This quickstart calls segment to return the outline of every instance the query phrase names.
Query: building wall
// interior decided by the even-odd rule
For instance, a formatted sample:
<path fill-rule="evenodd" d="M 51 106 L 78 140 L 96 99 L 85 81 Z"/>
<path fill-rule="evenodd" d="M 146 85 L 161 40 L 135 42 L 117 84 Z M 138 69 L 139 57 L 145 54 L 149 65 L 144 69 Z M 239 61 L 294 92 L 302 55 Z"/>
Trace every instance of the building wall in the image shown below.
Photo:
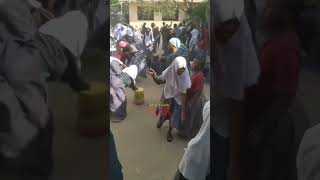
<path fill-rule="evenodd" d="M 147 27 L 151 27 L 151 23 L 155 23 L 157 27 L 162 27 L 162 23 L 165 22 L 169 24 L 171 23 L 171 21 L 162 21 L 162 14 L 160 11 L 159 13 L 157 12 L 154 13 L 154 20 L 152 21 L 138 20 L 137 9 L 137 8 L 139 4 L 137 3 L 129 3 L 129 24 L 135 28 L 141 28 L 141 27 L 145 21 L 146 25 L 147 23 Z M 185 18 L 185 12 L 181 10 L 179 10 L 179 17 L 178 21 L 172 21 L 172 25 L 173 24 L 178 24 L 182 22 Z M 172 26 L 173 28 L 173 25 Z"/>

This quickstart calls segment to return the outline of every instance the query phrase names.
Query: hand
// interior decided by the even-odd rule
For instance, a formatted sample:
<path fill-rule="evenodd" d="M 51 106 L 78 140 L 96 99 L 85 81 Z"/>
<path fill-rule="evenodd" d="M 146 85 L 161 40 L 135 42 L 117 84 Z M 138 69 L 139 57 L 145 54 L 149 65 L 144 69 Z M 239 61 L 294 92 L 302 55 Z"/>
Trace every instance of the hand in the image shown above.
<path fill-rule="evenodd" d="M 155 77 L 157 75 L 154 69 L 151 68 L 151 70 L 150 68 L 148 73 L 151 77 Z"/>
<path fill-rule="evenodd" d="M 126 66 L 128 65 L 122 64 L 122 65 L 123 69 L 128 67 Z"/>

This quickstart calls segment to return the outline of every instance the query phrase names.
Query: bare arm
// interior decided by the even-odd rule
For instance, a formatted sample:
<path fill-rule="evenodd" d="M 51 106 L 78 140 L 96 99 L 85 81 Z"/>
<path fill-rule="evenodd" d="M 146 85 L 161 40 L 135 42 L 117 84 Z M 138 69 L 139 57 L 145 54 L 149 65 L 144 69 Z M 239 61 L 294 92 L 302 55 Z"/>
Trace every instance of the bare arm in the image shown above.
<path fill-rule="evenodd" d="M 154 75 L 156 76 L 152 76 L 153 79 L 156 84 L 161 85 L 159 84 L 164 84 L 167 82 L 165 81 L 164 81 L 158 78 L 158 76 Z"/>

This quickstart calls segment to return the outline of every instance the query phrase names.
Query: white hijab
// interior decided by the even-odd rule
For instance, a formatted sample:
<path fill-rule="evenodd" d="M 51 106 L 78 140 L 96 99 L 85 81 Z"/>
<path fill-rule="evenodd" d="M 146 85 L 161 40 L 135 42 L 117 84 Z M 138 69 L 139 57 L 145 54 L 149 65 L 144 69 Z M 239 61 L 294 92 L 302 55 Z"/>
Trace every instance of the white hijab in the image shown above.
<path fill-rule="evenodd" d="M 215 21 L 215 23 L 218 23 L 226 21 L 233 18 L 236 18 L 240 19 L 243 14 L 244 10 L 244 1 L 242 0 L 214 0 L 213 3 L 213 10 Z"/>
<path fill-rule="evenodd" d="M 85 15 L 80 11 L 71 11 L 62 16 L 63 17 L 53 19 L 49 21 L 45 24 L 40 27 L 39 31 L 45 34 L 51 35 L 52 36 L 56 38 L 75 56 L 79 58 L 81 58 L 80 57 L 85 46 L 86 40 L 87 42 L 88 24 L 87 19 Z"/>
<path fill-rule="evenodd" d="M 164 94 L 165 98 L 170 98 L 174 97 L 178 95 L 182 92 L 184 92 L 191 87 L 191 81 L 188 70 L 186 60 L 184 57 L 180 56 L 175 58 L 171 65 L 165 69 L 159 77 L 161 80 L 165 80 L 166 82 L 164 90 Z M 179 76 L 176 71 L 180 68 L 185 68 L 185 71 Z"/>
<path fill-rule="evenodd" d="M 242 100 L 244 96 L 244 89 L 255 84 L 257 81 L 260 74 L 260 67 L 258 59 L 252 40 L 251 31 L 245 15 L 242 15 L 239 20 L 240 20 L 240 26 L 238 31 L 224 44 L 215 43 L 215 64 L 219 71 L 215 75 L 217 88 L 222 88 L 218 91 L 224 94 L 223 96 L 239 100 Z"/>
<path fill-rule="evenodd" d="M 127 73 L 134 81 L 135 84 L 135 80 L 137 76 L 138 72 L 138 67 L 136 65 L 132 65 L 130 66 L 125 68 L 121 71 Z"/>
<path fill-rule="evenodd" d="M 209 101 L 204 105 L 203 112 L 203 123 L 197 135 L 192 139 L 190 141 L 182 159 L 179 166 L 179 170 L 186 179 L 191 180 L 205 180 L 210 171 L 210 101 Z"/>
<path fill-rule="evenodd" d="M 300 145 L 297 157 L 297 170 L 298 180 L 319 180 L 320 178 L 320 157 L 319 159 L 320 151 L 320 124 L 306 131 Z"/>

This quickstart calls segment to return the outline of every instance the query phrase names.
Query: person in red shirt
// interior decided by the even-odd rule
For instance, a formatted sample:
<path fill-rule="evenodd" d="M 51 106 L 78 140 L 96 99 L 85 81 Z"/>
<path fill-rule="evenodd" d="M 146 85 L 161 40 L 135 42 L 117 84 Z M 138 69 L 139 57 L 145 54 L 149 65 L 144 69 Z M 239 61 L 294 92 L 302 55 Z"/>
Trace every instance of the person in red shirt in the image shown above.
<path fill-rule="evenodd" d="M 198 59 L 194 59 L 192 65 L 191 65 L 193 73 L 191 77 L 191 88 L 187 90 L 187 114 L 186 119 L 182 124 L 182 129 L 178 131 L 180 136 L 185 137 L 189 139 L 193 138 L 198 132 L 202 124 L 202 118 L 198 115 L 202 113 L 201 112 L 205 103 L 207 100 L 203 93 L 204 81 L 205 77 L 203 72 L 204 64 L 205 64 L 202 60 Z"/>
<path fill-rule="evenodd" d="M 247 90 L 247 102 L 246 113 L 247 121 L 246 128 L 247 137 L 246 141 L 248 146 L 246 159 L 249 166 L 246 166 L 247 173 L 245 179 L 249 179 L 286 180 L 295 179 L 295 155 L 293 127 L 292 121 L 288 118 L 289 112 L 289 108 L 295 99 L 299 84 L 300 60 L 300 45 L 298 36 L 293 27 L 292 15 L 286 0 L 279 1 L 269 1 L 266 11 L 265 29 L 270 35 L 259 55 L 261 72 L 258 82 L 256 86 Z"/>

